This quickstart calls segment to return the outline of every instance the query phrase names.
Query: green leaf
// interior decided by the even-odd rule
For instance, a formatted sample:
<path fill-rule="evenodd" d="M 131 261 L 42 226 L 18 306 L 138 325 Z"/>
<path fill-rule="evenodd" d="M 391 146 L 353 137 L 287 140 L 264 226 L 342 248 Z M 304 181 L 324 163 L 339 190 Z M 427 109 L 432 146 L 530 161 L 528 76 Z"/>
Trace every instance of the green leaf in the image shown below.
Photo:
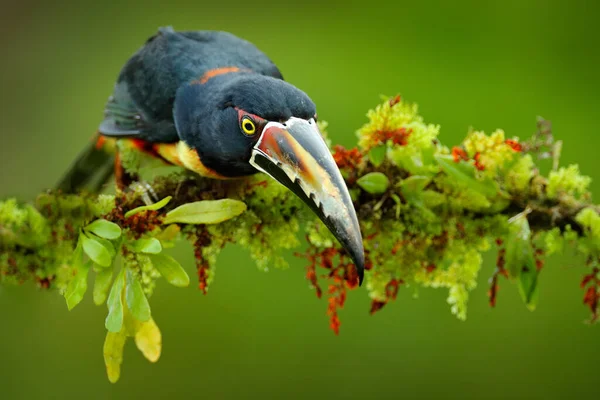
<path fill-rule="evenodd" d="M 421 151 L 421 155 L 422 163 L 425 165 L 430 165 L 435 164 L 434 156 L 436 151 L 436 147 L 435 146 L 432 146 L 424 148 Z"/>
<path fill-rule="evenodd" d="M 409 203 L 421 205 L 423 204 L 423 199 L 422 197 L 424 188 L 428 185 L 431 180 L 431 178 L 424 176 L 414 175 L 402 180 L 397 186 L 401 188 L 401 192 L 404 197 Z"/>
<path fill-rule="evenodd" d="M 124 268 L 122 268 L 114 282 L 108 298 L 107 306 L 109 311 L 108 315 L 105 321 L 105 326 L 109 332 L 120 332 L 123 325 L 123 310 L 122 295 L 124 284 Z"/>
<path fill-rule="evenodd" d="M 531 233 L 528 221 L 525 214 L 519 214 L 509 220 L 509 232 L 506 238 L 505 255 L 505 267 L 508 272 L 510 277 L 516 278 L 520 294 L 523 300 L 529 309 L 533 311 L 537 304 L 539 295 L 538 284 L 538 273 L 532 244 L 531 243 Z"/>
<path fill-rule="evenodd" d="M 386 175 L 380 172 L 373 172 L 367 174 L 363 176 L 357 180 L 357 184 L 364 190 L 369 193 L 374 194 L 380 194 L 385 192 L 389 186 L 389 180 Z"/>
<path fill-rule="evenodd" d="M 400 181 L 396 186 L 403 188 L 403 192 L 407 192 L 418 193 L 422 192 L 427 185 L 431 182 L 431 177 L 414 175 Z"/>
<path fill-rule="evenodd" d="M 477 179 L 475 166 L 465 161 L 455 162 L 451 156 L 443 155 L 435 155 L 434 157 L 444 172 L 449 176 L 464 184 L 468 187 L 488 197 L 495 197 L 499 191 L 495 182 L 490 179 L 481 180 Z"/>
<path fill-rule="evenodd" d="M 519 215 L 509 220 L 509 232 L 505 241 L 505 267 L 508 272 L 510 277 L 514 278 L 518 278 L 523 268 L 535 270 L 535 261 L 532 246 L 530 242 L 531 233 L 527 218 L 523 215 Z"/>
<path fill-rule="evenodd" d="M 154 211 L 158 210 L 162 208 L 168 204 L 172 198 L 172 196 L 168 196 L 156 203 L 149 205 L 138 207 L 133 209 L 129 211 L 125 214 L 125 218 L 128 218 L 134 215 L 144 211 Z"/>
<path fill-rule="evenodd" d="M 243 213 L 247 207 L 245 203 L 241 201 L 230 199 L 222 199 L 220 200 L 207 200 L 184 204 L 167 213 L 164 224 L 178 223 L 193 224 L 214 224 L 219 223 L 237 216 Z"/>
<path fill-rule="evenodd" d="M 100 268 L 96 273 L 93 291 L 93 300 L 96 305 L 102 305 L 106 300 L 111 286 L 113 275 L 113 268 Z"/>
<path fill-rule="evenodd" d="M 400 198 L 397 194 L 393 193 L 392 192 L 391 197 L 394 201 L 396 203 L 395 214 L 396 219 L 398 219 L 400 216 L 402 204 L 402 202 Z"/>
<path fill-rule="evenodd" d="M 181 230 L 179 226 L 175 225 L 170 225 L 165 228 L 159 233 L 155 236 L 159 241 L 164 242 L 169 242 L 175 240 L 179 234 Z"/>
<path fill-rule="evenodd" d="M 130 244 L 131 249 L 135 252 L 139 253 L 154 254 L 159 254 L 162 250 L 161 242 L 155 238 L 143 238 L 132 242 Z"/>
<path fill-rule="evenodd" d="M 80 239 L 84 251 L 92 261 L 99 265 L 106 267 L 110 266 L 112 263 L 111 250 L 103 245 L 100 241 L 93 237 L 89 237 L 84 234 L 80 234 Z"/>
<path fill-rule="evenodd" d="M 519 291 L 523 300 L 530 311 L 534 311 L 537 305 L 539 297 L 538 280 L 539 270 L 538 272 L 534 261 L 533 265 L 528 265 L 522 269 L 519 277 L 518 284 Z"/>
<path fill-rule="evenodd" d="M 109 240 L 93 235 L 89 235 L 89 237 L 100 243 L 103 246 L 109 251 L 111 257 L 111 261 L 116 255 L 116 252 L 115 245 Z M 112 261 L 111 262 L 112 265 Z"/>
<path fill-rule="evenodd" d="M 70 281 L 68 285 L 64 295 L 67 303 L 68 309 L 71 310 L 82 300 L 84 295 L 87 290 L 87 279 L 90 265 L 87 263 L 83 264 L 80 260 L 76 269 L 76 274 Z"/>
<path fill-rule="evenodd" d="M 152 362 L 157 362 L 161 354 L 162 344 L 162 337 L 159 329 L 153 319 L 150 319 L 145 322 L 139 322 L 136 324 L 135 341 L 137 348 L 141 351 L 145 358 Z"/>
<path fill-rule="evenodd" d="M 429 208 L 433 208 L 438 206 L 442 204 L 446 201 L 446 197 L 442 194 L 432 190 L 424 190 L 422 193 L 422 197 L 424 205 Z"/>
<path fill-rule="evenodd" d="M 187 274 L 180 264 L 172 257 L 164 254 L 158 254 L 154 255 L 149 255 L 150 260 L 152 261 L 153 265 L 170 284 L 179 287 L 187 287 L 190 282 L 189 276 Z"/>
<path fill-rule="evenodd" d="M 383 145 L 381 145 L 371 149 L 368 154 L 369 159 L 372 164 L 376 167 L 379 167 L 385 160 L 385 158 L 387 150 L 387 146 Z"/>
<path fill-rule="evenodd" d="M 128 308 L 135 319 L 141 322 L 144 322 L 149 320 L 151 316 L 151 312 L 149 304 L 140 282 L 134 274 L 131 269 L 127 269 L 126 276 L 126 295 L 125 295 Z"/>
<path fill-rule="evenodd" d="M 120 375 L 120 367 L 123 361 L 123 351 L 126 340 L 126 334 L 120 331 L 115 333 L 109 331 L 106 336 L 103 348 L 103 352 L 106 369 L 109 381 L 112 383 L 116 383 L 119 379 Z"/>
<path fill-rule="evenodd" d="M 108 221 L 104 219 L 99 219 L 94 221 L 90 224 L 85 227 L 84 230 L 91 232 L 100 237 L 106 239 L 113 240 L 119 238 L 121 235 L 121 228 L 116 224 Z"/>

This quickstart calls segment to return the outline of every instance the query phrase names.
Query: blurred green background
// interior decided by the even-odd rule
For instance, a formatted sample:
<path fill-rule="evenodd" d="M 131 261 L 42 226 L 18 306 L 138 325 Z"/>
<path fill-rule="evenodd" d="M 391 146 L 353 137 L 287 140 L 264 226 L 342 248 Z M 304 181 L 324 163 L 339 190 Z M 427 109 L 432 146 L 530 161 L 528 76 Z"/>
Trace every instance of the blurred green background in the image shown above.
<path fill-rule="evenodd" d="M 348 146 L 355 142 L 354 132 L 365 120 L 365 112 L 379 102 L 379 95 L 401 93 L 406 99 L 418 102 L 427 121 L 442 124 L 441 140 L 448 145 L 458 142 L 470 126 L 488 131 L 502 127 L 510 135 L 526 137 L 534 132 L 537 114 L 551 120 L 557 136 L 565 141 L 562 163 L 579 163 L 583 171 L 598 179 L 599 37 L 597 1 L 410 1 L 354 3 L 226 1 L 218 2 L 95 2 L 40 2 L 24 0 L 0 5 L 0 121 L 1 197 L 15 196 L 26 201 L 53 184 L 95 130 L 121 65 L 159 26 L 172 25 L 179 30 L 209 29 L 228 30 L 255 43 L 277 63 L 286 78 L 313 97 L 321 118 L 329 121 L 332 139 Z M 58 293 L 39 291 L 29 284 L 22 287 L 0 287 L 0 399 L 50 398 L 77 399 L 192 397 L 210 399 L 277 398 L 594 398 L 597 394 L 600 327 L 582 324 L 588 316 L 578 284 L 583 271 L 572 258 L 553 259 L 542 272 L 539 310 L 531 314 L 521 302 L 516 288 L 503 280 L 496 310 L 487 307 L 487 280 L 494 267 L 494 255 L 487 256 L 478 287 L 471 296 L 468 321 L 460 322 L 450 314 L 444 290 L 420 290 L 416 301 L 412 289 L 402 288 L 398 299 L 373 317 L 368 315 L 369 301 L 363 289 L 351 293 L 342 315 L 342 331 L 338 338 L 328 329 L 325 300 L 317 300 L 305 281 L 303 263 L 290 255 L 291 269 L 260 273 L 242 250 L 231 245 L 220 257 L 216 280 L 207 297 L 194 288 L 176 289 L 161 281 L 151 301 L 154 316 L 164 334 L 163 356 L 157 364 L 150 364 L 128 342 L 120 383 L 112 385 L 107 382 L 102 357 L 106 308 L 93 306 L 89 297 L 71 313 Z M 192 254 L 184 247 L 177 254 L 193 274 Z M 598 194 L 598 180 L 591 187 Z"/>

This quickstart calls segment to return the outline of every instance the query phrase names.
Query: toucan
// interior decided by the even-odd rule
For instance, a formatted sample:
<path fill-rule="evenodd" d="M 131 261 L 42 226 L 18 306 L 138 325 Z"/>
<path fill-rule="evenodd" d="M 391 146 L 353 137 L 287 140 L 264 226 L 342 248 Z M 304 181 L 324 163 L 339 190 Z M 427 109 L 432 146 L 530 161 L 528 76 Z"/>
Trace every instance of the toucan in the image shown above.
<path fill-rule="evenodd" d="M 167 162 L 184 167 L 204 177 L 215 179 L 239 178 L 262 172 L 281 183 L 304 201 L 324 223 L 352 258 L 361 284 L 364 276 L 364 252 L 359 224 L 348 189 L 316 123 L 317 116 L 315 104 L 304 92 L 284 80 L 280 71 L 268 57 L 251 43 L 227 32 L 215 31 L 174 31 L 170 26 L 158 30 L 123 66 L 105 108 L 104 118 L 98 129 L 99 138 L 113 137 L 134 140 Z M 91 144 L 80 155 L 56 187 L 64 193 L 72 193 L 89 184 L 95 175 L 101 175 L 96 191 L 110 176 L 105 167 L 112 162 L 108 154 Z"/>

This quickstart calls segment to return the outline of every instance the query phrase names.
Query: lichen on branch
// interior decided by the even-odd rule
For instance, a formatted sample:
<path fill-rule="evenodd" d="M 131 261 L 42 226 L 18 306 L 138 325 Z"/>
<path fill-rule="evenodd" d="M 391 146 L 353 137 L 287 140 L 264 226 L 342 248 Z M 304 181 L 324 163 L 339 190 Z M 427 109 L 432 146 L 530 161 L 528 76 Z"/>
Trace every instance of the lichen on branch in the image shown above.
<path fill-rule="evenodd" d="M 359 219 L 364 241 L 367 271 L 365 289 L 372 300 L 370 312 L 375 313 L 396 298 L 398 291 L 410 286 L 447 288 L 451 312 L 461 319 L 466 319 L 469 294 L 476 284 L 485 251 L 497 250 L 496 264 L 490 267 L 489 303 L 496 306 L 498 285 L 513 281 L 528 308 L 534 309 L 539 299 L 538 280 L 547 257 L 571 247 L 581 256 L 583 301 L 592 313 L 591 322 L 598 318 L 600 287 L 598 259 L 600 247 L 600 215 L 588 189 L 590 178 L 582 175 L 576 165 L 559 166 L 561 142 L 554 139 L 549 122 L 539 119 L 536 133 L 525 141 L 499 130 L 489 134 L 473 130 L 457 146 L 444 146 L 439 139 L 440 126 L 426 123 L 418 113 L 418 107 L 396 96 L 385 100 L 367 115 L 368 121 L 358 132 L 358 146 L 351 149 L 332 145 L 332 153 L 350 191 Z M 358 288 L 358 277 L 349 257 L 321 222 L 289 190 L 262 174 L 242 179 L 226 181 L 204 179 L 151 158 L 123 141 L 105 144 L 108 151 L 118 147 L 125 170 L 149 182 L 161 201 L 146 207 L 142 191 L 130 190 L 111 195 L 44 193 L 31 204 L 22 204 L 10 199 L 0 202 L 0 283 L 13 285 L 32 280 L 43 288 L 56 289 L 65 296 L 69 309 L 76 306 L 86 293 L 88 274 L 94 274 L 93 298 L 97 305 L 107 305 L 105 360 L 110 381 L 118 380 L 124 342 L 130 336 L 150 362 L 160 357 L 161 335 L 151 314 L 150 299 L 157 279 L 165 279 L 174 286 L 185 287 L 193 280 L 206 295 L 215 276 L 217 255 L 229 242 L 243 246 L 260 269 L 287 267 L 285 257 L 306 238 L 307 251 L 295 254 L 306 259 L 306 278 L 318 297 L 325 295 L 331 328 L 338 334 L 340 327 L 339 309 L 343 307 L 348 291 Z M 178 262 L 164 251 L 182 239 L 193 245 L 198 277 L 191 279 Z M 544 177 L 543 168 L 551 171 Z"/>

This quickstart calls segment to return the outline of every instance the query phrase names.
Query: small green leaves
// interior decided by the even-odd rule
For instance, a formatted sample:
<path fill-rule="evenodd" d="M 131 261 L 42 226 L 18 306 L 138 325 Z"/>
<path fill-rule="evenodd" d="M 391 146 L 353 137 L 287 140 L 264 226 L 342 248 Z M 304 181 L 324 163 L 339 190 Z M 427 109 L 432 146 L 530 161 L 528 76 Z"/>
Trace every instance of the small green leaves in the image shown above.
<path fill-rule="evenodd" d="M 80 234 L 79 239 L 82 245 L 83 250 L 92 261 L 101 266 L 107 267 L 112 264 L 112 257 L 110 248 L 108 248 L 102 243 L 94 237 L 89 237 L 84 234 Z"/>
<path fill-rule="evenodd" d="M 145 358 L 152 362 L 158 361 L 162 348 L 162 336 L 160 330 L 152 318 L 145 322 L 138 322 L 136 325 L 135 341 L 137 348 L 141 351 Z"/>
<path fill-rule="evenodd" d="M 108 315 L 105 321 L 105 327 L 110 332 L 120 332 L 123 325 L 123 311 L 122 294 L 124 286 L 124 269 L 122 268 L 114 282 L 108 298 L 107 306 L 109 311 Z"/>
<path fill-rule="evenodd" d="M 69 310 L 71 310 L 82 300 L 84 295 L 87 290 L 87 280 L 89 268 L 89 263 L 83 263 L 81 246 L 77 246 L 74 256 L 75 276 L 70 281 L 64 294 L 67 304 Z"/>
<path fill-rule="evenodd" d="M 164 224 L 180 223 L 191 224 L 214 224 L 219 223 L 237 216 L 243 213 L 247 207 L 245 203 L 241 201 L 230 199 L 222 199 L 218 200 L 207 200 L 184 204 L 166 214 Z"/>
<path fill-rule="evenodd" d="M 121 228 L 116 224 L 108 221 L 104 219 L 99 219 L 94 221 L 90 224 L 85 227 L 84 230 L 92 233 L 100 237 L 105 239 L 112 240 L 118 239 L 121 235 Z"/>
<path fill-rule="evenodd" d="M 130 244 L 131 249 L 135 252 L 139 253 L 154 254 L 159 254 L 162 250 L 161 242 L 155 238 L 143 238 L 132 242 Z"/>
<path fill-rule="evenodd" d="M 125 296 L 128 308 L 135 319 L 141 322 L 149 321 L 151 314 L 150 306 L 144 293 L 140 282 L 130 269 L 127 269 L 126 276 L 126 292 Z"/>
<path fill-rule="evenodd" d="M 103 349 L 104 360 L 109 381 L 112 383 L 116 383 L 119 379 L 120 375 L 120 368 L 123 361 L 123 351 L 126 340 L 126 335 L 124 331 L 114 332 L 109 331 L 106 336 Z"/>
<path fill-rule="evenodd" d="M 154 255 L 149 255 L 153 265 L 169 283 L 177 287 L 187 287 L 190 281 L 189 277 L 180 264 L 173 257 L 163 254 L 156 254 Z"/>
<path fill-rule="evenodd" d="M 144 211 L 154 211 L 158 210 L 162 208 L 168 204 L 172 198 L 172 196 L 168 196 L 156 203 L 150 205 L 138 207 L 131 210 L 126 213 L 125 214 L 125 218 L 128 218 L 134 215 Z"/>
<path fill-rule="evenodd" d="M 96 305 L 102 305 L 106 301 L 112 280 L 113 276 L 113 268 L 100 268 L 96 273 L 95 281 L 93 291 L 93 300 Z"/>
<path fill-rule="evenodd" d="M 511 277 L 516 278 L 518 277 L 523 267 L 530 263 L 535 265 L 532 248 L 530 241 L 531 234 L 527 217 L 521 214 L 512 218 L 509 222 L 509 233 L 506 240 L 505 267 Z"/>
<path fill-rule="evenodd" d="M 530 311 L 534 311 L 537 305 L 539 297 L 539 293 L 538 278 L 539 274 L 534 263 L 533 266 L 528 266 L 523 269 L 519 277 L 518 284 L 519 291 L 523 300 Z"/>
<path fill-rule="evenodd" d="M 488 197 L 495 197 L 498 192 L 497 185 L 491 179 L 481 180 L 477 179 L 474 165 L 464 161 L 454 162 L 452 156 L 440 155 L 439 154 L 434 156 L 435 159 L 446 174 L 451 177 L 464 184 L 468 187 Z"/>
<path fill-rule="evenodd" d="M 387 146 L 383 145 L 381 145 L 373 148 L 369 151 L 368 156 L 370 161 L 375 167 L 379 167 L 385 160 L 385 158 L 387 150 Z"/>
<path fill-rule="evenodd" d="M 431 182 L 431 178 L 424 176 L 414 175 L 402 180 L 398 185 L 401 189 L 404 196 L 412 197 L 417 196 L 420 198 L 423 191 L 427 185 Z"/>
<path fill-rule="evenodd" d="M 506 239 L 505 256 L 505 267 L 508 272 L 510 277 L 517 279 L 519 291 L 525 303 L 530 310 L 534 310 L 538 299 L 538 289 L 537 285 L 538 275 L 533 248 L 531 242 L 531 233 L 528 221 L 525 214 L 520 214 L 509 220 L 509 233 Z"/>
<path fill-rule="evenodd" d="M 357 183 L 362 189 L 371 194 L 380 194 L 385 192 L 389 186 L 389 180 L 386 175 L 380 172 L 373 172 L 365 175 L 358 179 Z"/>

